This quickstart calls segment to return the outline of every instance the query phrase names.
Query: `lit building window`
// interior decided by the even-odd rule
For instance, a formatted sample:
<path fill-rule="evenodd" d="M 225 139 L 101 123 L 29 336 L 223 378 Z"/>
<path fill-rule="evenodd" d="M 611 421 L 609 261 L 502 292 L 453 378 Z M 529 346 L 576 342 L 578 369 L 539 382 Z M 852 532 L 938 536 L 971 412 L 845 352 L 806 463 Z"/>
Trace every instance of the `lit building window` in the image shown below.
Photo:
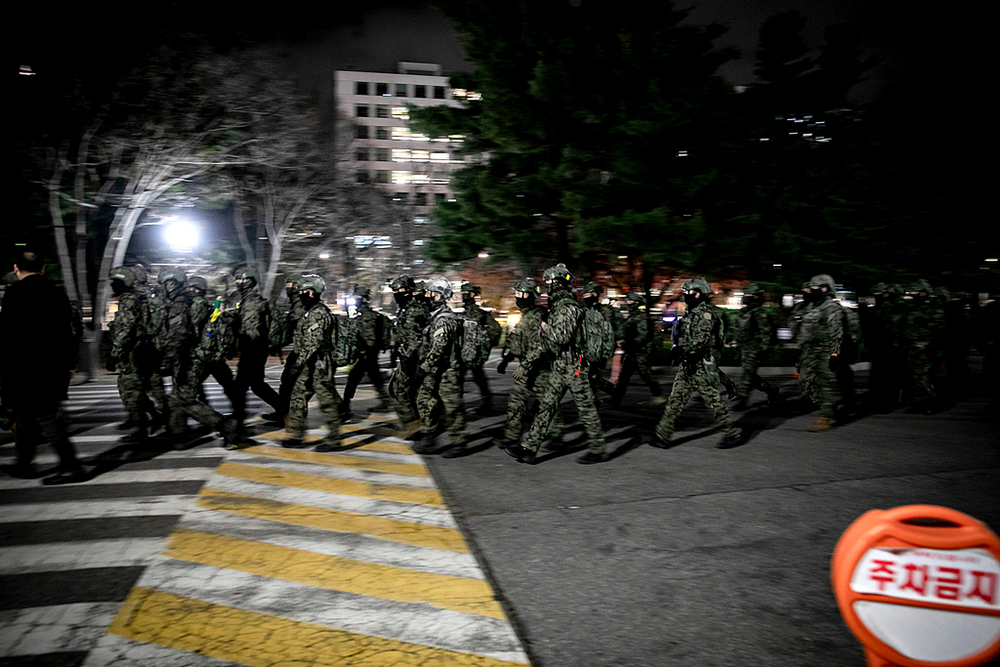
<path fill-rule="evenodd" d="M 392 117 L 398 120 L 409 120 L 410 118 L 407 107 L 403 106 L 394 106 L 391 110 Z"/>
<path fill-rule="evenodd" d="M 424 239 L 417 239 L 411 243 L 415 246 L 422 246 L 426 243 Z"/>
<path fill-rule="evenodd" d="M 391 182 L 395 184 L 402 185 L 407 185 L 411 183 L 412 179 L 412 173 L 408 171 L 393 171 L 392 174 Z"/>
<path fill-rule="evenodd" d="M 420 174 L 418 173 L 411 176 L 411 183 L 415 185 L 426 185 L 431 183 L 431 179 L 430 175 L 426 174 Z"/>
<path fill-rule="evenodd" d="M 407 149 L 392 149 L 392 162 L 409 162 L 411 158 L 410 151 Z"/>
<path fill-rule="evenodd" d="M 430 152 L 430 161 L 434 163 L 448 163 L 450 159 L 449 153 L 445 152 Z"/>
<path fill-rule="evenodd" d="M 411 139 L 411 133 L 408 127 L 392 127 L 391 130 L 393 140 L 397 140 L 406 141 Z"/>
<path fill-rule="evenodd" d="M 391 236 L 359 235 L 354 237 L 354 241 L 357 248 L 367 248 L 371 247 L 382 248 L 387 248 L 392 247 Z"/>
<path fill-rule="evenodd" d="M 414 224 L 418 225 L 429 224 L 429 218 L 425 216 L 418 216 L 413 219 Z"/>
<path fill-rule="evenodd" d="M 429 162 L 429 152 L 425 150 L 413 150 L 411 154 L 411 160 L 414 162 Z"/>
<path fill-rule="evenodd" d="M 450 182 L 450 178 L 445 175 L 436 175 L 430 182 L 435 185 L 448 185 Z"/>
<path fill-rule="evenodd" d="M 449 141 L 453 143 L 464 143 L 464 135 L 460 134 L 453 134 L 448 137 Z"/>

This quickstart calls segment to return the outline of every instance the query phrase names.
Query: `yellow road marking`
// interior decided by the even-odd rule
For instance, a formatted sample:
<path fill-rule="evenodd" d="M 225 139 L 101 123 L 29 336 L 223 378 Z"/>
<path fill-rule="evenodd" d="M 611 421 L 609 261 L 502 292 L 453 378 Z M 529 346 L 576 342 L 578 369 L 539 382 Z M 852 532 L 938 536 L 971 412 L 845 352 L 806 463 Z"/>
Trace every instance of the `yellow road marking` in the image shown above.
<path fill-rule="evenodd" d="M 136 586 L 132 590 L 108 632 L 137 641 L 165 646 L 251 667 L 270 667 L 274 665 L 315 665 L 319 667 L 350 665 L 354 667 L 395 667 L 443 665 L 478 667 L 512 667 L 525 664 L 366 635 L 212 603 Z"/>
<path fill-rule="evenodd" d="M 424 489 L 323 477 L 301 473 L 276 470 L 230 462 L 224 462 L 217 469 L 215 474 L 256 482 L 335 494 L 399 502 L 419 504 L 440 508 L 446 507 L 439 491 L 435 489 Z"/>
<path fill-rule="evenodd" d="M 232 569 L 266 577 L 371 597 L 409 603 L 427 603 L 438 608 L 504 619 L 504 612 L 494 598 L 489 584 L 484 581 L 359 561 L 264 543 L 182 529 L 170 535 L 165 555 L 177 559 L 222 568 Z"/>
<path fill-rule="evenodd" d="M 384 540 L 468 554 L 468 546 L 459 530 L 362 514 L 330 510 L 231 493 L 205 487 L 199 494 L 198 505 L 202 508 L 311 528 L 337 532 L 363 533 Z"/>
<path fill-rule="evenodd" d="M 356 448 L 362 450 L 375 451 L 404 454 L 417 456 L 408 444 L 390 442 L 375 440 L 369 440 L 365 441 L 361 438 L 350 437 L 346 437 L 342 440 L 344 444 L 352 444 L 362 442 L 366 443 Z M 286 440 L 290 436 L 284 431 L 275 431 L 262 434 L 258 437 L 276 441 Z M 304 437 L 304 441 L 311 442 L 319 441 L 325 436 L 308 434 Z"/>
<path fill-rule="evenodd" d="M 279 448 L 262 446 L 255 446 L 241 450 L 248 453 L 273 458 L 322 464 L 333 466 L 418 477 L 431 477 L 428 469 L 422 464 L 391 462 L 355 457 L 348 455 Z"/>

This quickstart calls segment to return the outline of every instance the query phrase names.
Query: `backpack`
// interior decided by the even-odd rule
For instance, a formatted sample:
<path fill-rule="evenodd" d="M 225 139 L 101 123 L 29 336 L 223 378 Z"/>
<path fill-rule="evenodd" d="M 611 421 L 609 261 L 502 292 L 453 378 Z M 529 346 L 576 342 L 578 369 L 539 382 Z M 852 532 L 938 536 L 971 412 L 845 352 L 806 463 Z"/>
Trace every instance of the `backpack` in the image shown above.
<path fill-rule="evenodd" d="M 288 316 L 279 312 L 273 313 L 270 319 L 268 334 L 269 347 L 280 349 L 291 343 L 291 340 L 294 333 L 289 325 L 289 320 Z"/>
<path fill-rule="evenodd" d="M 502 334 L 502 330 L 499 323 L 497 321 L 489 311 L 483 311 L 486 315 L 485 319 L 486 329 L 488 330 L 491 346 L 498 344 Z"/>
<path fill-rule="evenodd" d="M 204 330 L 195 350 L 195 355 L 204 362 L 211 363 L 225 360 L 233 356 L 237 349 L 237 337 L 234 325 L 233 314 L 215 309 L 205 326 Z"/>
<path fill-rule="evenodd" d="M 488 359 L 492 348 L 491 335 L 488 327 L 481 326 L 479 322 L 460 313 L 453 313 L 454 317 L 458 318 L 461 325 L 459 329 L 459 339 L 458 343 L 462 362 L 467 368 L 474 368 L 483 366 Z"/>
<path fill-rule="evenodd" d="M 577 329 L 582 332 L 582 343 L 579 347 L 584 357 L 590 364 L 599 365 L 604 364 L 613 354 L 616 346 L 616 342 L 613 328 L 597 308 L 585 308 L 583 326 Z"/>
<path fill-rule="evenodd" d="M 358 343 L 359 332 L 356 320 L 343 315 L 334 315 L 333 340 L 334 361 L 338 367 L 356 364 L 359 358 L 360 347 Z"/>

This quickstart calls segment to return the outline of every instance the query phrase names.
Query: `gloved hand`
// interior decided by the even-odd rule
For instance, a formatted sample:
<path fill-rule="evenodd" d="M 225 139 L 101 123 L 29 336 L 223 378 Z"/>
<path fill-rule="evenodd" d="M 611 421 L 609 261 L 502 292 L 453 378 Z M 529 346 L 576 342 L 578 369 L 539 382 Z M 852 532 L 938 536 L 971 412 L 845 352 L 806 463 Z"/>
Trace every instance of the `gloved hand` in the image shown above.
<path fill-rule="evenodd" d="M 515 380 L 519 380 L 523 377 L 525 373 L 525 369 L 523 364 L 521 364 L 513 371 L 512 376 Z"/>
<path fill-rule="evenodd" d="M 829 360 L 829 368 L 832 372 L 837 373 L 839 366 L 839 357 L 836 355 L 832 355 Z"/>
<path fill-rule="evenodd" d="M 106 361 L 106 365 L 105 367 L 108 372 L 115 372 L 117 365 L 117 358 L 113 356 L 109 356 Z"/>
<path fill-rule="evenodd" d="M 500 374 L 505 374 L 508 364 L 507 360 L 501 360 L 497 367 L 497 372 Z"/>

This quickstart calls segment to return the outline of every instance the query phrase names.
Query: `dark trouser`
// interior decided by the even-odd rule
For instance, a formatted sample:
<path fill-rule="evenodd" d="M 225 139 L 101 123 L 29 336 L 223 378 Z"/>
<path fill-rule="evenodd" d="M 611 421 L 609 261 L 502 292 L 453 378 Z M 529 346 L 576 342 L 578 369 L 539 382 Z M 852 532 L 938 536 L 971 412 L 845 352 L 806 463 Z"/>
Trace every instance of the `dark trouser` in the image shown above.
<path fill-rule="evenodd" d="M 291 351 L 285 359 L 284 366 L 280 380 L 280 384 L 278 393 L 281 401 L 281 409 L 275 410 L 279 415 L 286 414 L 289 409 L 290 401 L 292 392 L 297 379 L 291 372 L 297 360 L 298 355 L 295 351 Z"/>
<path fill-rule="evenodd" d="M 246 408 L 246 392 L 250 390 L 269 405 L 277 412 L 281 412 L 282 404 L 280 396 L 264 379 L 264 368 L 267 358 L 267 353 L 250 352 L 241 354 L 236 374 L 233 380 L 231 398 L 234 417 L 241 425 L 245 418 Z"/>
<path fill-rule="evenodd" d="M 479 366 L 468 369 L 471 373 L 473 382 L 479 389 L 484 404 L 490 404 L 492 400 L 492 394 L 484 370 L 484 366 Z M 463 368 L 460 376 L 462 384 L 464 384 L 466 376 Z"/>
<path fill-rule="evenodd" d="M 76 456 L 75 450 L 66 433 L 65 418 L 60 403 L 46 402 L 27 402 L 13 405 L 12 410 L 17 426 L 16 435 L 16 449 L 19 465 L 29 466 L 33 461 L 38 443 L 45 440 L 53 447 L 60 459 L 59 469 L 68 473 L 80 470 L 81 466 Z"/>
<path fill-rule="evenodd" d="M 625 353 L 617 383 L 615 399 L 620 402 L 623 398 L 633 374 L 637 372 L 650 389 L 652 396 L 657 397 L 662 395 L 662 389 L 652 374 L 647 355 L 631 353 Z"/>
<path fill-rule="evenodd" d="M 346 404 L 352 400 L 363 375 L 367 374 L 380 398 L 384 395 L 384 382 L 378 364 L 378 352 L 374 350 L 362 350 L 358 361 L 350 371 L 344 391 L 343 399 Z"/>

